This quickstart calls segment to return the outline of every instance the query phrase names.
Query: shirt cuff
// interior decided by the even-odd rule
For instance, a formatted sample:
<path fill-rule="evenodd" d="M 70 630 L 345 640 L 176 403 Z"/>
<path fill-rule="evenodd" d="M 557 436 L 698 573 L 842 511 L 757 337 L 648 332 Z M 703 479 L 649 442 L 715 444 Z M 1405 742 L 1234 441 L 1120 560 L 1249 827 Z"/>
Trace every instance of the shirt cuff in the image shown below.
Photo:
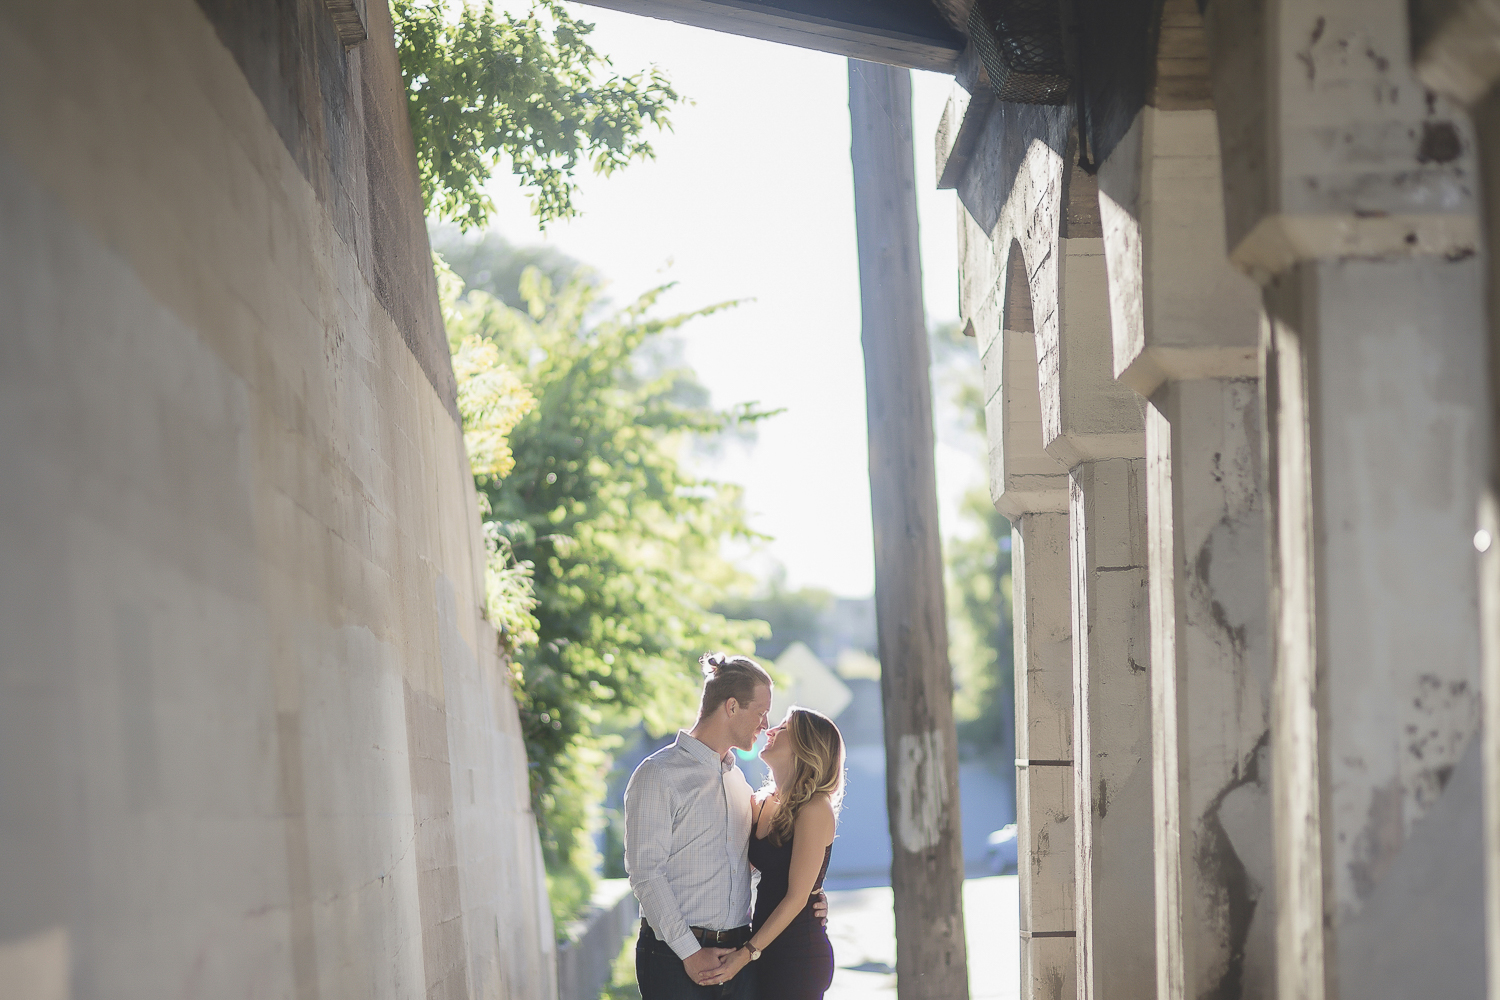
<path fill-rule="evenodd" d="M 680 959 L 685 960 L 690 957 L 702 947 L 698 939 L 690 931 L 679 938 L 669 942 L 669 946 Z"/>

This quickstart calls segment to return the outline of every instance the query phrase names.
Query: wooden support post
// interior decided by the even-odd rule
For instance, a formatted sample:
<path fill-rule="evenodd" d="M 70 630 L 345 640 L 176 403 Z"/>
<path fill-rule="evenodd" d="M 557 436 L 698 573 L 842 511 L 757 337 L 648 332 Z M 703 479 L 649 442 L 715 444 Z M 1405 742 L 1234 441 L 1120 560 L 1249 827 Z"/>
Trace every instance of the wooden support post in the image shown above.
<path fill-rule="evenodd" d="M 962 897 L 963 868 L 951 678 L 948 656 L 936 486 L 928 347 L 922 298 L 914 175 L 909 71 L 850 59 L 849 84 L 867 404 L 870 476 L 875 548 L 877 621 L 882 677 L 897 954 L 898 996 L 903 1000 L 966 1000 L 968 992 Z"/>

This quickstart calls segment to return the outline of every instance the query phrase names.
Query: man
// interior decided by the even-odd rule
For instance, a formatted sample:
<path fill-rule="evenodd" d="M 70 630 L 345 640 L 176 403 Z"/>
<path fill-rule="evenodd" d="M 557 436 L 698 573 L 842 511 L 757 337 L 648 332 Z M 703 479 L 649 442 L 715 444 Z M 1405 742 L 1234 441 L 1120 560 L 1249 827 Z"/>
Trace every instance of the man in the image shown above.
<path fill-rule="evenodd" d="M 636 956 L 637 977 L 643 1000 L 754 1000 L 754 977 L 744 972 L 721 985 L 706 986 L 728 955 L 748 942 L 751 887 L 748 844 L 751 827 L 751 788 L 733 761 L 733 747 L 749 750 L 768 725 L 772 683 L 766 671 L 751 658 L 718 653 L 700 658 L 705 678 L 698 719 L 691 731 L 680 731 L 675 742 L 645 759 L 632 775 L 625 796 L 625 865 L 643 915 Z M 826 914 L 826 901 L 819 900 L 818 915 Z"/>

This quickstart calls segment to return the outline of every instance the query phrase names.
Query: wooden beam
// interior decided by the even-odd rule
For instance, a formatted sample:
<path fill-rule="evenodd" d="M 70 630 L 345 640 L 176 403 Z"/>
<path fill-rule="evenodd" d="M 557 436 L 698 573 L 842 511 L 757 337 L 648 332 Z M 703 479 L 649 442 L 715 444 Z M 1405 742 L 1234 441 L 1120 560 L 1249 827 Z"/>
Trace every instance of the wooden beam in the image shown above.
<path fill-rule="evenodd" d="M 897 984 L 899 1000 L 968 1000 L 968 982 L 962 898 L 963 861 L 959 816 L 957 762 L 935 474 L 932 405 L 918 242 L 909 71 L 851 59 L 849 69 L 852 151 L 866 385 L 870 485 L 875 545 L 877 627 L 880 659 L 897 954 Z"/>
<path fill-rule="evenodd" d="M 748 37 L 752 37 L 894 66 L 952 72 L 965 43 L 965 37 L 949 24 L 929 0 L 776 0 L 770 3 L 753 0 L 581 0 L 587 4 Z"/>

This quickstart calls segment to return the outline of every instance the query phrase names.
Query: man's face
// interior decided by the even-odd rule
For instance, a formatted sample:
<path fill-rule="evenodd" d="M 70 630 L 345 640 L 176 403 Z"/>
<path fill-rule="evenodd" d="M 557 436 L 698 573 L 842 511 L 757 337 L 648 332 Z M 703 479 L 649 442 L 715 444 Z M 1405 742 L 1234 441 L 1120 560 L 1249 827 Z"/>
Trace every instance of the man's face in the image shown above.
<path fill-rule="evenodd" d="M 737 705 L 737 709 L 731 718 L 733 745 L 747 751 L 751 749 L 759 735 L 768 728 L 768 719 L 772 697 L 770 685 L 761 684 L 756 687 L 754 696 L 747 705 Z"/>

